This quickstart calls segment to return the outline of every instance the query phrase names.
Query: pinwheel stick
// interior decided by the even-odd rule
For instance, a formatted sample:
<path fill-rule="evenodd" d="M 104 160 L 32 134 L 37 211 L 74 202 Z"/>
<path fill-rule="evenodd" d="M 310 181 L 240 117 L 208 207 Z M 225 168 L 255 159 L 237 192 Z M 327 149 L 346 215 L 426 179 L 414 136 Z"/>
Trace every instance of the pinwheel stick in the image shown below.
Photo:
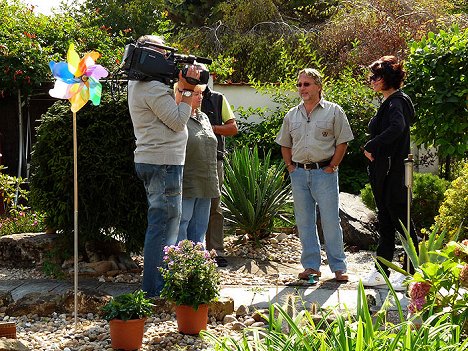
<path fill-rule="evenodd" d="M 77 318 L 78 314 L 77 291 L 78 291 L 78 176 L 77 153 L 77 137 L 76 116 L 76 112 L 73 112 L 73 148 L 74 170 L 74 317 L 75 329 L 77 328 L 78 320 Z"/>

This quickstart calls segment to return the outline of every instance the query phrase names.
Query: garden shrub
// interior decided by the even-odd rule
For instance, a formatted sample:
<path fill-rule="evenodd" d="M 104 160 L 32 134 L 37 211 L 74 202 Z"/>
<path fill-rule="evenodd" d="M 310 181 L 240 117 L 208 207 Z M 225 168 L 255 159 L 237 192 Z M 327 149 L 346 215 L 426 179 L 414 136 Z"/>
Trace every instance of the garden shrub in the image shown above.
<path fill-rule="evenodd" d="M 468 221 L 467 217 L 468 209 L 468 163 L 466 163 L 460 176 L 451 183 L 444 195 L 444 199 L 439 209 L 439 212 L 435 219 L 435 225 L 441 230 L 447 230 L 449 234 L 449 237 L 453 237 L 461 225 L 459 237 L 462 240 L 468 238 Z"/>
<path fill-rule="evenodd" d="M 122 97 L 115 101 L 105 93 L 99 106 L 92 106 L 88 104 L 77 113 L 78 163 L 79 219 L 80 245 L 89 240 L 101 241 L 111 236 L 122 240 L 129 251 L 139 250 L 143 246 L 146 223 L 146 197 L 144 187 L 134 171 L 133 152 L 135 145 L 132 123 L 129 114 L 126 98 Z M 47 213 L 47 222 L 49 226 L 63 232 L 72 243 L 72 232 L 74 227 L 72 114 L 68 102 L 57 102 L 43 115 L 41 123 L 37 130 L 37 141 L 34 146 L 32 155 L 30 184 L 31 190 L 31 201 L 34 207 Z"/>
<path fill-rule="evenodd" d="M 443 200 L 445 192 L 449 184 L 449 182 L 437 176 L 430 173 L 414 173 L 413 193 L 412 210 L 412 216 L 415 226 L 420 229 L 426 228 L 429 229 L 434 222 L 434 218 L 438 212 Z"/>
<path fill-rule="evenodd" d="M 447 190 L 448 182 L 435 175 L 428 173 L 414 173 L 413 189 L 413 197 L 411 207 L 412 219 L 417 229 L 429 229 L 434 222 L 434 218 L 437 214 L 443 200 L 445 190 Z M 364 203 L 369 209 L 376 210 L 374 199 L 370 184 L 367 184 L 361 191 L 361 198 Z"/>
<path fill-rule="evenodd" d="M 29 190 L 27 188 L 27 182 L 22 178 L 8 175 L 1 172 L 4 167 L 0 165 L 0 236 L 21 233 L 28 233 L 41 232 L 45 230 L 44 219 L 44 213 L 33 211 L 28 205 Z"/>

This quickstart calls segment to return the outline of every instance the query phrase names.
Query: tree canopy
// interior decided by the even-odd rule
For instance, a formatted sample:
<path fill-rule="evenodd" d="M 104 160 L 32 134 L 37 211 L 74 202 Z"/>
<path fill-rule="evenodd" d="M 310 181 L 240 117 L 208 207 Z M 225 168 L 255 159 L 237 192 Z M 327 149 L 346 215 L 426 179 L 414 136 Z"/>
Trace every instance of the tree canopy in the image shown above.
<path fill-rule="evenodd" d="M 441 157 L 453 157 L 459 159 L 467 156 L 468 150 L 468 28 L 463 31 L 459 30 L 458 26 L 453 26 L 446 30 L 441 30 L 437 34 L 430 32 L 419 41 L 413 41 L 410 46 L 410 52 L 406 65 L 408 76 L 406 90 L 412 97 L 417 109 L 416 121 L 413 133 L 416 143 L 432 145 L 438 148 Z"/>

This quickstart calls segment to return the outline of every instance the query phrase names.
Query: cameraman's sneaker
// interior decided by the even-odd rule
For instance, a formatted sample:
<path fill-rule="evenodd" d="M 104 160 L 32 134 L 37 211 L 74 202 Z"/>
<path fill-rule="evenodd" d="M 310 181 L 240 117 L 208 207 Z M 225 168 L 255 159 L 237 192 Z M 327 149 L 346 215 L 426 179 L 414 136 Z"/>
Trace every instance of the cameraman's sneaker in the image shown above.
<path fill-rule="evenodd" d="M 384 278 L 381 273 L 376 270 L 372 271 L 367 277 L 362 280 L 364 287 L 382 287 L 386 286 L 386 282 Z"/>
<path fill-rule="evenodd" d="M 400 273 L 395 272 L 391 274 L 391 278 L 393 278 L 390 280 L 391 284 L 395 291 L 402 292 L 403 292 L 407 290 L 407 284 L 405 284 L 405 281 L 407 278 L 408 277 Z"/>

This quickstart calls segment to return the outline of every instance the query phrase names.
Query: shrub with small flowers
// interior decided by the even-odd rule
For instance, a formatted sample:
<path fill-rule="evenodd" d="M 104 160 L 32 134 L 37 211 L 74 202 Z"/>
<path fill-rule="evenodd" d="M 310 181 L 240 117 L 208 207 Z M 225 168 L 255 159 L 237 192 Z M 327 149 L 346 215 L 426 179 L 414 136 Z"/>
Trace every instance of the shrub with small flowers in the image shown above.
<path fill-rule="evenodd" d="M 164 297 L 178 305 L 186 305 L 191 306 L 198 310 L 198 305 L 210 303 L 219 296 L 220 287 L 219 289 L 220 280 L 213 254 L 205 250 L 202 243 L 194 243 L 188 240 L 183 240 L 176 245 L 165 247 L 164 252 L 165 254 L 164 259 L 165 267 L 161 267 L 160 271 L 164 279 L 165 283 L 160 296 Z"/>
<path fill-rule="evenodd" d="M 0 236 L 21 233 L 42 232 L 45 228 L 45 215 L 39 212 L 35 212 L 30 208 L 22 204 L 28 202 L 29 191 L 24 188 L 25 180 L 20 177 L 11 176 L 1 172 L 5 168 L 0 164 Z"/>

